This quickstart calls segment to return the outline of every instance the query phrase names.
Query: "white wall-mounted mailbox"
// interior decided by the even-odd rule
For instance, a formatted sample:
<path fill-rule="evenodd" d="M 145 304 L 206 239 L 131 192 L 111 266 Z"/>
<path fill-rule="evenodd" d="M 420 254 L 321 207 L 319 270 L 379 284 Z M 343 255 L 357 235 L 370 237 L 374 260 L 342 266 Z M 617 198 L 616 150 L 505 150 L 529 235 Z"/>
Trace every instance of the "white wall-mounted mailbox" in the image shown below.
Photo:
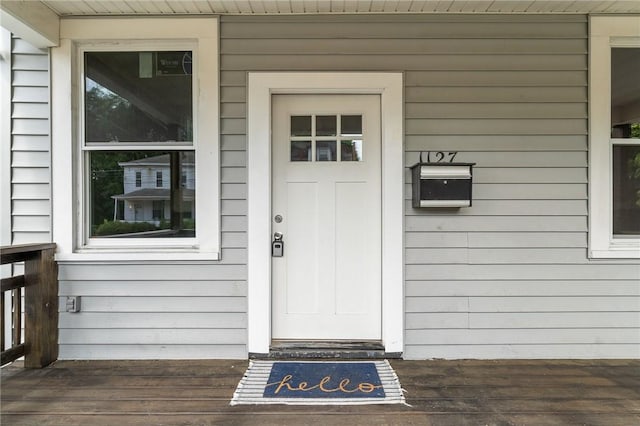
<path fill-rule="evenodd" d="M 412 166 L 412 203 L 414 208 L 437 207 L 447 207 L 451 208 L 470 207 L 472 203 L 472 168 L 475 163 L 448 163 L 444 162 L 434 163 L 424 163 L 420 162 Z"/>

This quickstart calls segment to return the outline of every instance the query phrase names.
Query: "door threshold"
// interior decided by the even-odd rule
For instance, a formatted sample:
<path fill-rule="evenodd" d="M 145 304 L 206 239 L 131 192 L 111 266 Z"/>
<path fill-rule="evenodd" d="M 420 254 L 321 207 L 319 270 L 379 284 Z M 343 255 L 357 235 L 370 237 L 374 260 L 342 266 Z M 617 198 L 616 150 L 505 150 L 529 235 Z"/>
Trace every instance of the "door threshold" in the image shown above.
<path fill-rule="evenodd" d="M 400 358 L 402 353 L 391 353 L 385 352 L 383 344 L 379 341 L 308 341 L 286 340 L 273 340 L 268 354 L 250 354 L 249 358 L 256 359 L 371 359 Z"/>

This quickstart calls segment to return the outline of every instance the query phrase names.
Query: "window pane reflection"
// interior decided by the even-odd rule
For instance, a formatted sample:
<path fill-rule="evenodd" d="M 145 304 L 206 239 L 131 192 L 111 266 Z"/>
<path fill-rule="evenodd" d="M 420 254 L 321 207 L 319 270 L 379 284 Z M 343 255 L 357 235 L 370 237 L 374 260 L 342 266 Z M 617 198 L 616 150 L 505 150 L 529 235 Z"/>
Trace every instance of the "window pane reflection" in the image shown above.
<path fill-rule="evenodd" d="M 195 168 L 193 151 L 154 152 L 150 151 L 92 151 L 90 155 L 90 236 L 95 237 L 133 237 L 143 238 L 195 237 Z M 162 181 L 157 180 L 160 173 L 163 177 Z"/>
<path fill-rule="evenodd" d="M 336 141 L 316 141 L 316 161 L 336 161 L 337 158 L 336 153 Z"/>
<path fill-rule="evenodd" d="M 613 48 L 611 52 L 611 121 L 612 125 L 611 136 L 614 138 L 640 138 L 640 48 Z"/>
<path fill-rule="evenodd" d="M 157 52 L 87 52 L 84 57 L 85 65 L 85 142 L 150 142 L 193 141 L 192 84 L 192 59 L 190 51 L 169 52 L 159 51 Z"/>
<path fill-rule="evenodd" d="M 311 141 L 291 141 L 291 153 L 290 157 L 291 161 L 311 161 L 311 155 L 312 151 L 311 146 L 312 146 Z"/>
<path fill-rule="evenodd" d="M 640 145 L 617 145 L 613 147 L 613 235 L 636 235 L 640 234 Z"/>
<path fill-rule="evenodd" d="M 362 140 L 341 140 L 341 161 L 362 161 Z"/>
<path fill-rule="evenodd" d="M 291 116 L 291 136 L 311 136 L 311 116 Z"/>
<path fill-rule="evenodd" d="M 362 115 L 343 115 L 341 118 L 341 135 L 346 136 L 358 136 L 362 135 Z"/>
<path fill-rule="evenodd" d="M 335 136 L 337 133 L 337 118 L 334 114 L 330 116 L 316 116 L 316 136 Z"/>

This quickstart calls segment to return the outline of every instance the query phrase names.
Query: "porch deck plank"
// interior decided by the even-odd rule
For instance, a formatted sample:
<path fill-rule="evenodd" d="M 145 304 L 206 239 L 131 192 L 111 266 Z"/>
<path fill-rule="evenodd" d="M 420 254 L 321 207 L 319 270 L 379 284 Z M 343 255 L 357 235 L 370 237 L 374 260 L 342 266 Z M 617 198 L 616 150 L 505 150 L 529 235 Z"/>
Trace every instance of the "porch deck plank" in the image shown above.
<path fill-rule="evenodd" d="M 619 425 L 640 424 L 640 360 L 582 361 L 561 360 L 551 361 L 412 361 L 392 360 L 410 405 L 333 406 L 230 406 L 229 401 L 247 366 L 247 361 L 212 360 L 208 361 L 60 361 L 42 370 L 23 369 L 17 364 L 1 369 L 1 423 L 15 425 L 108 425 L 191 424 L 260 425 L 349 423 L 355 425 L 401 424 L 406 425 L 514 424 L 588 424 Z"/>

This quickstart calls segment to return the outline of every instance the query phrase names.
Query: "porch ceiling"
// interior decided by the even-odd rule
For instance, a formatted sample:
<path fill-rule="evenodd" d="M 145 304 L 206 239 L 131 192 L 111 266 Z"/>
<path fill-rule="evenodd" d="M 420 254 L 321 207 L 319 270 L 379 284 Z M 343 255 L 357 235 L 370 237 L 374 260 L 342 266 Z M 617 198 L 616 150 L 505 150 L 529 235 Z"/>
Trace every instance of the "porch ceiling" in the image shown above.
<path fill-rule="evenodd" d="M 1 0 L 0 5 L 0 20 L 3 27 L 37 47 L 50 47 L 59 44 L 59 20 L 65 17 L 114 16 L 136 15 L 142 16 L 197 15 L 265 15 L 375 13 L 419 13 L 426 14 L 449 13 L 465 13 L 540 14 L 544 13 L 565 14 L 640 14 L 640 0 L 448 0 L 444 1 L 430 0 L 210 0 L 54 0 L 30 1 Z"/>
<path fill-rule="evenodd" d="M 47 0 L 42 2 L 59 16 L 122 15 L 207 14 L 246 14 L 250 15 L 281 14 L 352 13 L 640 13 L 640 0 L 580 0 L 576 1 L 550 0 L 454 0 L 445 1 L 429 0 L 217 0 L 181 0 L 167 1 L 161 0 L 132 1 L 128 0 L 112 1 L 90 0 Z"/>

